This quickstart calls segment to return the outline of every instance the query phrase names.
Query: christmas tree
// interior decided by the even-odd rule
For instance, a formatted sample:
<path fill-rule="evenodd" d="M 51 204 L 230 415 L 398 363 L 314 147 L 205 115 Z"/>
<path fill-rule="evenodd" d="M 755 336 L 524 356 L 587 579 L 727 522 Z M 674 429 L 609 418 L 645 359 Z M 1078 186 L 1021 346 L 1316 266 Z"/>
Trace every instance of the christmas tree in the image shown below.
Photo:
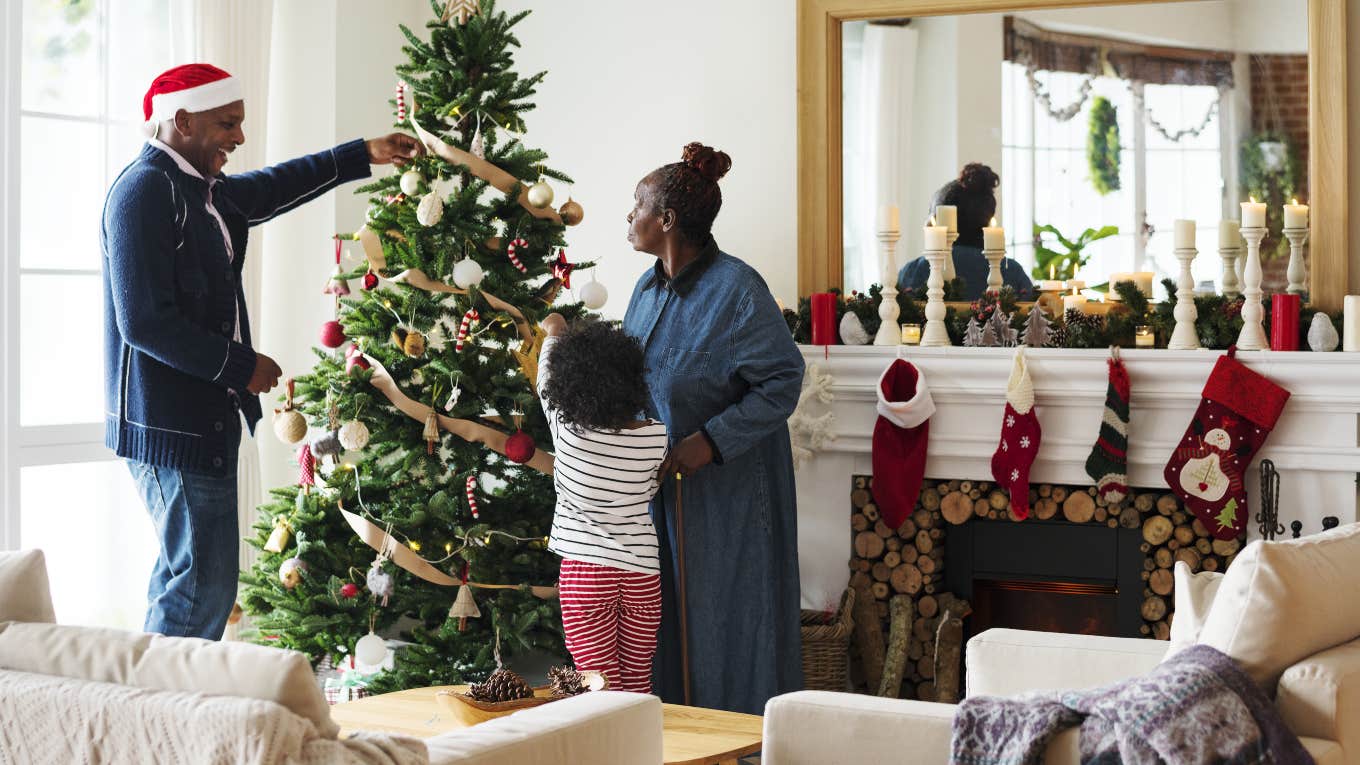
<path fill-rule="evenodd" d="M 554 211 L 548 179 L 570 180 L 546 166 L 547 155 L 522 143 L 529 101 L 545 74 L 522 78 L 513 71 L 514 26 L 527 15 L 498 12 L 494 0 L 484 0 L 476 13 L 465 4 L 434 2 L 425 40 L 403 27 L 409 61 L 400 66 L 393 108 L 398 128 L 415 131 L 431 150 L 400 173 L 376 180 L 358 190 L 371 197 L 367 221 L 355 221 L 357 232 L 336 235 L 336 274 L 325 289 L 336 296 L 337 322 L 326 322 L 314 369 L 298 379 L 275 422 L 275 432 L 299 447 L 299 485 L 274 489 L 248 542 L 262 550 L 256 565 L 243 576 L 243 604 L 262 642 L 341 661 L 350 653 L 373 656 L 374 637 L 356 651 L 356 645 L 372 631 L 411 642 L 396 653 L 394 666 L 371 683 L 372 691 L 482 680 L 492 669 L 495 631 L 505 656 L 535 648 L 565 657 L 556 599 L 557 556 L 545 550 L 554 506 L 549 435 L 535 392 L 541 316 L 554 309 L 573 319 L 583 313 L 580 304 L 550 307 L 574 268 L 565 258 L 564 225 L 579 223 L 583 209 L 571 199 Z M 342 262 L 340 244 L 348 239 L 350 255 Z"/>
<path fill-rule="evenodd" d="M 1027 346 L 1034 348 L 1049 346 L 1052 329 L 1051 324 L 1044 312 L 1037 303 L 1031 309 L 1025 322 L 1023 342 Z"/>

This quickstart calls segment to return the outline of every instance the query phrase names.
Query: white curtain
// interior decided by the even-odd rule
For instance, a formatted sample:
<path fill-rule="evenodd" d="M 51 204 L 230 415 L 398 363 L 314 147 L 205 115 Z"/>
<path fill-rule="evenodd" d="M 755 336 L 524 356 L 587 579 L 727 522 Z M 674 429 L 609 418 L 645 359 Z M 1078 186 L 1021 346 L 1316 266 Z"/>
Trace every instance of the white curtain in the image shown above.
<path fill-rule="evenodd" d="M 262 167 L 265 161 L 267 113 L 273 0 L 173 0 L 171 4 L 171 23 L 175 38 L 174 51 L 176 61 L 210 63 L 225 70 L 242 82 L 246 113 L 244 128 L 247 141 L 234 151 L 227 172 L 235 173 Z M 259 454 L 256 440 L 247 433 L 242 437 L 238 476 L 238 519 L 242 536 L 253 526 L 263 495 Z M 257 324 L 261 311 L 262 240 L 257 231 L 248 246 L 243 274 L 247 311 Z M 256 555 L 254 548 L 241 543 L 239 563 L 243 571 L 253 565 Z M 228 626 L 227 639 L 235 639 L 239 630 Z"/>
<path fill-rule="evenodd" d="M 911 118 L 915 88 L 918 32 L 910 27 L 889 26 L 870 23 L 865 31 L 861 64 L 861 96 L 857 111 L 860 144 L 864 152 L 864 165 L 853 172 L 860 173 L 864 189 L 871 190 L 870 202 L 846 213 L 855 217 L 854 230 L 858 239 L 859 262 L 853 266 L 858 269 L 858 275 L 851 271 L 847 288 L 863 289 L 886 278 L 895 279 L 896 270 L 903 265 L 900 240 L 890 268 L 885 263 L 877 237 L 879 207 L 891 205 L 901 208 L 909 199 L 907 191 L 910 174 Z M 901 221 L 908 224 L 916 219 L 917 210 L 901 210 Z M 894 273 L 890 278 L 885 274 L 886 269 Z"/>

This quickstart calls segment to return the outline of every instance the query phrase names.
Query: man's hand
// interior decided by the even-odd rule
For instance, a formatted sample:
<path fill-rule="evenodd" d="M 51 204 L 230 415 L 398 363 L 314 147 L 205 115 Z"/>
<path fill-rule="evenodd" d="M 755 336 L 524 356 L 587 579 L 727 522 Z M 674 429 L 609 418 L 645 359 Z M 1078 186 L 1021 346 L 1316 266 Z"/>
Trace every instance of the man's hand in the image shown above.
<path fill-rule="evenodd" d="M 263 354 L 256 352 L 257 359 L 252 376 L 247 386 L 247 390 L 252 394 L 259 395 L 267 392 L 276 386 L 281 375 L 282 371 L 275 361 Z"/>
<path fill-rule="evenodd" d="M 676 472 L 686 477 L 690 477 L 701 468 L 713 461 L 714 455 L 708 440 L 702 432 L 696 432 L 679 442 L 671 451 L 661 465 L 659 475 L 663 482 L 671 478 Z"/>
<path fill-rule="evenodd" d="M 399 167 L 403 166 L 411 159 L 424 153 L 424 148 L 414 137 L 401 133 L 393 133 L 383 137 L 367 140 L 366 144 L 371 164 L 393 164 Z"/>
<path fill-rule="evenodd" d="M 567 322 L 561 314 L 555 312 L 550 314 L 542 320 L 541 325 L 548 336 L 556 337 L 565 333 L 567 329 Z"/>

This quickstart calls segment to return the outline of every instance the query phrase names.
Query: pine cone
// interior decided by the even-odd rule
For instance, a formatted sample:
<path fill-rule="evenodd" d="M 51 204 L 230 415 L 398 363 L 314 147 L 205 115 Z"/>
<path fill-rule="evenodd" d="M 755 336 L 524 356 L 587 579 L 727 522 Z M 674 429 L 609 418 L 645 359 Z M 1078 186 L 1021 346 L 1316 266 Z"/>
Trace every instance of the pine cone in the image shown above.
<path fill-rule="evenodd" d="M 572 696 L 581 694 L 587 690 L 583 683 L 582 675 L 572 667 L 565 666 L 551 668 L 548 673 L 552 694 L 556 696 Z"/>
<path fill-rule="evenodd" d="M 533 697 L 533 690 L 523 678 L 511 670 L 504 668 L 496 669 L 483 683 L 474 683 L 469 687 L 468 696 L 475 700 L 485 702 L 502 702 Z"/>

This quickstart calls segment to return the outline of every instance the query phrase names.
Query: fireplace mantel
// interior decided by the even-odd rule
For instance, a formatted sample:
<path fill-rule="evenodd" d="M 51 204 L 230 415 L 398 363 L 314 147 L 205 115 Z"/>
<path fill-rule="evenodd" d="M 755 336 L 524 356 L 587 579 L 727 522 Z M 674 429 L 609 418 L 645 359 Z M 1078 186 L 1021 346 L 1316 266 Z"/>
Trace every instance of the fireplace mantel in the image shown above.
<path fill-rule="evenodd" d="M 797 471 L 803 608 L 821 608 L 835 603 L 848 578 L 846 564 L 849 557 L 848 496 L 852 474 L 871 474 L 871 436 L 875 422 L 876 382 L 889 363 L 900 355 L 919 367 L 938 407 L 931 421 L 926 476 L 932 478 L 990 480 L 990 458 L 998 442 L 1005 387 L 1015 349 L 842 346 L 802 346 L 805 362 L 831 374 L 836 437 Z M 1302 521 L 1305 534 L 1319 532 L 1324 516 L 1336 516 L 1344 523 L 1357 521 L 1357 475 L 1360 471 L 1360 354 L 1241 352 L 1237 358 L 1293 393 L 1276 427 L 1248 471 L 1247 482 L 1252 515 L 1259 511 L 1259 458 L 1271 459 L 1280 473 L 1280 522 Z M 1043 436 L 1031 481 L 1090 485 L 1084 466 L 1096 438 L 1107 387 L 1107 352 L 1098 350 L 1026 349 Z M 1166 487 L 1161 470 L 1188 425 L 1219 351 L 1122 350 L 1131 381 L 1129 485 L 1148 488 Z M 826 411 L 822 404 L 813 403 L 813 414 Z M 1253 521 L 1249 538 L 1258 537 Z"/>

